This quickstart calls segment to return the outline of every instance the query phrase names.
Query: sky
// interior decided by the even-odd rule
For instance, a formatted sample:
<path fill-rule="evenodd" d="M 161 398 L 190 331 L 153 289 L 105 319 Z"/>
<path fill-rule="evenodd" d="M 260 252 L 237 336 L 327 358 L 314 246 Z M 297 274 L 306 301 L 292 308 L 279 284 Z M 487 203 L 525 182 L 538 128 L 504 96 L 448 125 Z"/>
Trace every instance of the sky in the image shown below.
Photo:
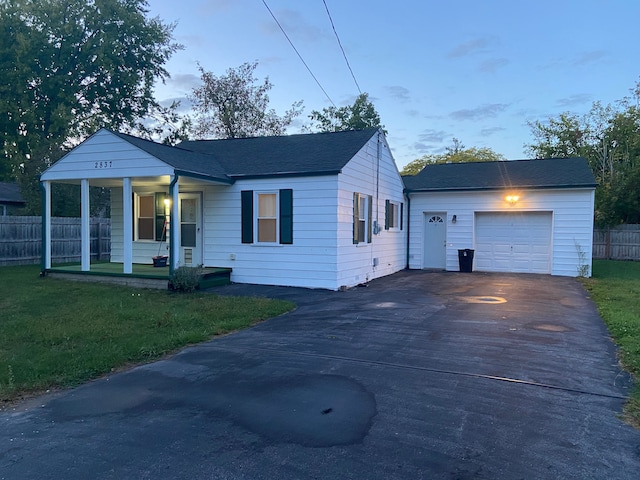
<path fill-rule="evenodd" d="M 176 22 L 173 38 L 184 46 L 166 64 L 172 79 L 156 87 L 156 96 L 162 103 L 181 99 L 183 111 L 190 108 L 185 96 L 200 84 L 198 65 L 218 76 L 245 63 L 257 61 L 256 78 L 271 80 L 270 105 L 281 115 L 297 100 L 303 100 L 304 111 L 288 129 L 288 134 L 301 133 L 302 126 L 310 124 L 309 114 L 334 104 L 339 107 L 352 104 L 360 91 L 368 93 L 388 133 L 387 138 L 398 168 L 424 155 L 442 153 L 455 136 L 465 147 L 488 147 L 510 160 L 529 158 L 524 145 L 534 141 L 528 122 L 546 119 L 566 111 L 578 114 L 587 113 L 595 100 L 609 105 L 628 95 L 640 78 L 640 27 L 640 0 L 286 0 L 148 0 L 149 14 L 169 23 Z M 320 84 L 315 81 L 272 17 L 265 1 Z M 343 48 L 357 84 L 346 63 L 339 44 Z M 341 43 L 336 38 L 327 9 Z"/>

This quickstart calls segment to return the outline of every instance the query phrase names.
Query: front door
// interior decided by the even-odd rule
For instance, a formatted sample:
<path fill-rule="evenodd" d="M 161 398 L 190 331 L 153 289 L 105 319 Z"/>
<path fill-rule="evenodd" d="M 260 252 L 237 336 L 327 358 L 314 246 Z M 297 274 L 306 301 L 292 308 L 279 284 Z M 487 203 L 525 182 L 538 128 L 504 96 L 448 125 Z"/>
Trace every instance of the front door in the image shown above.
<path fill-rule="evenodd" d="M 425 213 L 424 219 L 423 264 L 423 268 L 446 269 L 446 213 L 438 212 L 440 213 Z"/>
<path fill-rule="evenodd" d="M 196 266 L 202 264 L 202 258 L 201 197 L 201 193 L 179 193 L 179 200 L 180 250 L 180 265 L 189 266 Z"/>

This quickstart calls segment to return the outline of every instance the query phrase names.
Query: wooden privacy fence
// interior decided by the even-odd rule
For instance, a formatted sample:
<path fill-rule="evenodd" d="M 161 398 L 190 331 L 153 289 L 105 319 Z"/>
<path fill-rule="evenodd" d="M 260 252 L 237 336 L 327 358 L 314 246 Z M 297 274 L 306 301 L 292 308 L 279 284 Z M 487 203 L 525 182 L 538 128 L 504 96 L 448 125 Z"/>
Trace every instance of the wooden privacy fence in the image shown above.
<path fill-rule="evenodd" d="M 598 259 L 629 260 L 640 260 L 640 225 L 621 225 L 606 229 L 594 229 L 593 248 L 593 258 Z"/>
<path fill-rule="evenodd" d="M 42 240 L 42 217 L 30 216 L 6 216 L 0 218 L 0 265 L 35 264 L 41 262 Z M 51 238 L 52 262 L 56 263 L 75 262 L 81 260 L 81 218 L 74 218 L 52 217 L 51 222 Z M 110 245 L 111 235 L 110 218 L 90 218 L 91 260 L 110 260 Z"/>

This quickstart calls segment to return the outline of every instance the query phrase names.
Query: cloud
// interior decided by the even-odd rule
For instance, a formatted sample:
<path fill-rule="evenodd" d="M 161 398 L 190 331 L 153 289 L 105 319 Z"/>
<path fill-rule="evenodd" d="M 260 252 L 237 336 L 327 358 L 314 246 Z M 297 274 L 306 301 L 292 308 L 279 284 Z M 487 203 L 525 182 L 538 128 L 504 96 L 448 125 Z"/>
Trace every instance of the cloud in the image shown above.
<path fill-rule="evenodd" d="M 485 73 L 494 73 L 496 70 L 509 64 L 511 62 L 505 58 L 495 58 L 493 59 L 489 59 L 484 61 L 479 64 L 478 71 Z"/>
<path fill-rule="evenodd" d="M 410 109 L 405 112 L 406 115 L 410 117 L 415 117 L 419 116 L 420 112 L 419 111 L 414 109 Z"/>
<path fill-rule="evenodd" d="M 386 89 L 390 96 L 401 102 L 408 102 L 411 100 L 410 96 L 410 92 L 407 88 L 397 85 L 392 86 L 388 86 L 384 87 Z"/>
<path fill-rule="evenodd" d="M 418 135 L 419 140 L 423 142 L 443 142 L 445 138 L 452 136 L 450 134 L 444 131 L 440 130 L 427 129 Z"/>
<path fill-rule="evenodd" d="M 452 58 L 457 58 L 472 55 L 486 51 L 491 44 L 495 42 L 495 37 L 491 36 L 487 36 L 474 39 L 458 45 L 447 53 L 447 57 Z"/>
<path fill-rule="evenodd" d="M 571 107 L 576 105 L 580 105 L 591 102 L 592 96 L 585 93 L 575 94 L 568 97 L 562 98 L 557 100 L 556 103 L 558 106 L 565 107 Z"/>
<path fill-rule="evenodd" d="M 583 66 L 595 63 L 597 63 L 601 60 L 607 57 L 607 52 L 600 50 L 595 50 L 597 51 L 586 52 L 579 55 L 573 62 L 573 66 Z"/>
<path fill-rule="evenodd" d="M 195 87 L 199 86 L 201 83 L 200 76 L 193 74 L 173 74 L 171 78 L 167 80 L 167 84 L 171 86 L 176 89 L 182 89 L 191 91 Z"/>
<path fill-rule="evenodd" d="M 471 109 L 462 109 L 450 113 L 450 117 L 456 120 L 462 121 L 465 120 L 479 120 L 487 118 L 493 118 L 510 106 L 506 104 L 487 104 Z"/>
<path fill-rule="evenodd" d="M 274 11 L 274 14 L 280 24 L 289 37 L 296 42 L 314 43 L 325 36 L 325 32 L 321 29 L 305 20 L 299 11 L 288 9 Z M 268 33 L 274 35 L 282 35 L 280 28 L 272 18 L 269 19 L 272 21 L 264 23 L 264 30 Z"/>
<path fill-rule="evenodd" d="M 199 16 L 212 16 L 219 13 L 224 11 L 228 11 L 233 5 L 233 0 L 209 0 L 200 3 L 196 8 Z"/>
<path fill-rule="evenodd" d="M 479 133 L 483 136 L 490 136 L 496 133 L 507 130 L 505 129 L 507 128 L 499 127 L 492 127 L 490 128 L 481 129 Z"/>

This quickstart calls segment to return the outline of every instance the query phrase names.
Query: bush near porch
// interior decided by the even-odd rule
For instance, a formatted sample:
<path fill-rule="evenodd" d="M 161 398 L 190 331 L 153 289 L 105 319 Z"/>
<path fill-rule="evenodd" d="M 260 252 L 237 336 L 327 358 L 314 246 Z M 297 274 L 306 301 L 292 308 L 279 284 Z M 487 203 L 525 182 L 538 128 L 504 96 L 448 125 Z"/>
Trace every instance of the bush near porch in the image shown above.
<path fill-rule="evenodd" d="M 295 305 L 285 301 L 256 298 L 224 297 L 206 293 L 178 294 L 162 291 L 69 281 L 39 277 L 39 266 L 22 266 L 18 267 L 0 267 L 0 283 L 4 287 L 0 301 L 0 408 L 22 397 L 52 389 L 68 387 L 130 365 L 153 360 L 191 344 L 249 326 L 292 309 Z"/>
<path fill-rule="evenodd" d="M 635 377 L 636 385 L 630 399 L 625 408 L 625 419 L 640 429 L 640 387 L 637 383 L 640 379 L 640 262 L 604 260 L 593 260 L 593 277 L 583 281 L 607 326 L 612 337 L 619 348 L 621 364 Z"/>

